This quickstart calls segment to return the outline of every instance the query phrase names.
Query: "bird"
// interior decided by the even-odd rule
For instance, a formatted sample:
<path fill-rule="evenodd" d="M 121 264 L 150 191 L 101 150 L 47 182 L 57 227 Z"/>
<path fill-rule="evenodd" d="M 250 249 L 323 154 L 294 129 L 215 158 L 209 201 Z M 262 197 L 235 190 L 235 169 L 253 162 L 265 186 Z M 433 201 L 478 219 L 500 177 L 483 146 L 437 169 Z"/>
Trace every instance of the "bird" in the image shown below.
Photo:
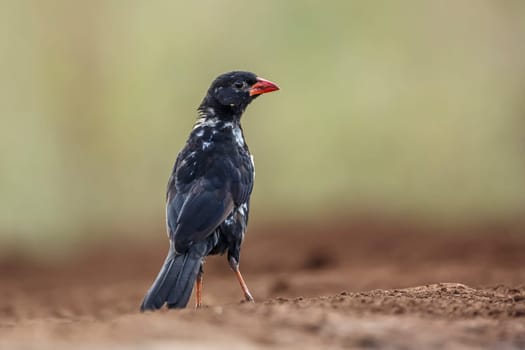
<path fill-rule="evenodd" d="M 195 307 L 202 307 L 202 293 L 204 266 L 205 259 L 208 255 L 227 254 L 227 260 L 239 283 L 246 301 L 254 302 L 254 300 L 239 270 L 240 253 L 248 222 L 251 195 L 254 183 L 255 170 L 252 156 L 246 143 L 241 125 L 241 118 L 248 105 L 259 96 L 280 89 L 276 84 L 253 73 L 244 71 L 232 71 L 218 76 L 212 83 L 197 110 L 198 117 L 183 148 L 178 155 L 168 181 L 166 195 L 166 227 L 170 245 L 167 256 L 160 271 L 144 298 L 140 308 L 141 312 L 157 310 L 165 305 L 169 308 L 186 308 L 195 285 Z"/>

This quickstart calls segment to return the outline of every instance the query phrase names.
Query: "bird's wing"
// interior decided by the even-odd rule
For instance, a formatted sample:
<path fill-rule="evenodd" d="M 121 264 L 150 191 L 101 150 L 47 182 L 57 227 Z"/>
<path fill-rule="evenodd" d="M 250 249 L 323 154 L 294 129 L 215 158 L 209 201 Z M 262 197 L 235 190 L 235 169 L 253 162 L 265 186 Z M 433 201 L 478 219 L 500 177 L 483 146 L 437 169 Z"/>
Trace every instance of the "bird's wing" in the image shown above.
<path fill-rule="evenodd" d="M 194 243 L 201 241 L 208 237 L 226 218 L 231 212 L 234 206 L 233 199 L 227 184 L 221 184 L 220 186 L 218 181 L 202 177 L 194 182 L 188 192 L 184 194 L 177 193 L 167 207 L 167 216 L 170 233 L 170 237 L 173 241 L 177 250 L 181 252 L 185 250 Z"/>
<path fill-rule="evenodd" d="M 238 175 L 232 185 L 232 192 L 234 201 L 236 206 L 239 206 L 245 203 L 249 200 L 253 187 L 254 177 L 253 179 L 254 170 L 252 161 L 248 155 L 246 155 L 241 163 L 237 165 Z"/>
<path fill-rule="evenodd" d="M 177 157 L 171 174 L 169 178 L 166 190 L 166 200 L 168 204 L 175 196 L 177 192 L 176 183 L 176 171 L 180 164 L 182 156 L 181 156 L 183 152 L 181 152 Z"/>

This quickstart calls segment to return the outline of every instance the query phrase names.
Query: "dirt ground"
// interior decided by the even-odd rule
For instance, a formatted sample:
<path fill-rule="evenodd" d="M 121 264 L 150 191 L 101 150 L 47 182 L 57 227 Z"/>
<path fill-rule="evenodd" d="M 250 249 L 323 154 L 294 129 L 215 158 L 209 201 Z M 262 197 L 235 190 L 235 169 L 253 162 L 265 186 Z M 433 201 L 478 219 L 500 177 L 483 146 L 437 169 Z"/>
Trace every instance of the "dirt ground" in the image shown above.
<path fill-rule="evenodd" d="M 86 246 L 83 251 L 61 263 L 38 264 L 13 256 L 0 261 L 0 349 L 74 349 L 112 348 L 157 349 L 317 349 L 321 348 L 374 349 L 525 349 L 525 236 L 519 228 L 494 225 L 456 229 L 431 228 L 414 224 L 402 224 L 392 221 L 354 220 L 349 222 L 303 226 L 287 225 L 250 229 L 242 254 L 241 270 L 256 300 L 254 304 L 240 302 L 241 292 L 223 257 L 209 258 L 206 265 L 203 308 L 140 314 L 137 307 L 163 261 L 167 246 L 162 232 L 152 232 L 153 242 L 136 244 L 120 243 Z"/>

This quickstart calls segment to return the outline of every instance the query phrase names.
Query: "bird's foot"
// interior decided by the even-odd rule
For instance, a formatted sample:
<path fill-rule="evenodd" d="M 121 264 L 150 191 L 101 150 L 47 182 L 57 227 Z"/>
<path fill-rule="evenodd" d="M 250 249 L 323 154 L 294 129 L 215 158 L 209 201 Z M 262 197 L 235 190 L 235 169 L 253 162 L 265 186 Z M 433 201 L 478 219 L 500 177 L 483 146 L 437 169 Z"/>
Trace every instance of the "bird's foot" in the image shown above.
<path fill-rule="evenodd" d="M 244 286 L 247 288 L 243 289 L 243 290 L 245 298 L 246 303 L 247 302 L 252 302 L 253 304 L 254 300 L 254 299 L 247 287 L 246 285 Z"/>
<path fill-rule="evenodd" d="M 251 294 L 250 295 L 248 291 L 248 294 L 245 294 L 245 299 L 242 301 L 248 303 L 253 303 L 255 302 L 254 299 Z"/>

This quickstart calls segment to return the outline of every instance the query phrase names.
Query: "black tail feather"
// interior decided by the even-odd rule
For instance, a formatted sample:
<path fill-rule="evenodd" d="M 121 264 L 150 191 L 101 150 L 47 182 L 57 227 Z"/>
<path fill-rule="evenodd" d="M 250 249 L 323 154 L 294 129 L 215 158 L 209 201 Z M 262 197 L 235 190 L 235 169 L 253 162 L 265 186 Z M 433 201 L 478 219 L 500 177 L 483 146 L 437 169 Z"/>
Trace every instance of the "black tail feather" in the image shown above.
<path fill-rule="evenodd" d="M 184 308 L 188 304 L 201 264 L 201 257 L 191 252 L 184 256 L 183 268 L 181 269 L 174 288 L 170 290 L 167 300 L 167 304 L 169 308 Z"/>
<path fill-rule="evenodd" d="M 184 308 L 188 303 L 200 266 L 202 260 L 202 256 L 196 252 L 189 251 L 185 254 L 177 254 L 171 246 L 170 250 L 162 268 L 153 284 L 145 296 L 140 309 L 142 311 L 160 309 L 167 301 L 169 308 Z"/>

